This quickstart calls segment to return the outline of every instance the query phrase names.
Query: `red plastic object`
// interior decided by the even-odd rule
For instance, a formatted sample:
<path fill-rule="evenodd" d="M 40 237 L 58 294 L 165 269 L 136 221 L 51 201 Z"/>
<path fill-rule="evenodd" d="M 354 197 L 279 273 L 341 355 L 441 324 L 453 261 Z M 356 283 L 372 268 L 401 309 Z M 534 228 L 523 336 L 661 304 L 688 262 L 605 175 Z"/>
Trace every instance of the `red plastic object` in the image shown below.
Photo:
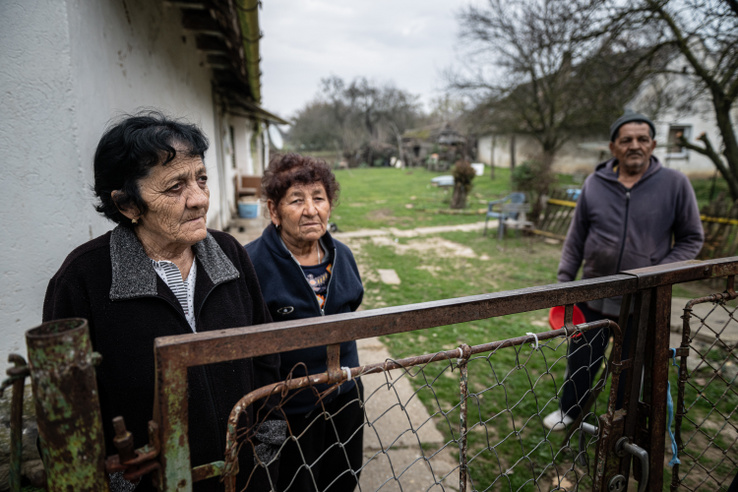
<path fill-rule="evenodd" d="M 550 309 L 549 314 L 549 325 L 552 330 L 556 330 L 562 328 L 564 325 L 565 306 L 557 306 Z M 575 326 L 586 322 L 585 318 L 581 310 L 574 304 L 573 309 L 572 320 Z"/>

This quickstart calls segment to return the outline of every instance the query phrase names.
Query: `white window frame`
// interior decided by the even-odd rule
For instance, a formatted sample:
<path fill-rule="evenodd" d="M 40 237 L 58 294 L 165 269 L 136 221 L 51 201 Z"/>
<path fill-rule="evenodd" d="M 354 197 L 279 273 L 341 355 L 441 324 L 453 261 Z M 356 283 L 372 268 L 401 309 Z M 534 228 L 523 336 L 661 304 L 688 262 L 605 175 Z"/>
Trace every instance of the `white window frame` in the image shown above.
<path fill-rule="evenodd" d="M 682 131 L 687 141 L 690 140 L 692 133 L 692 126 L 687 124 L 670 124 L 667 135 L 666 150 L 666 159 L 687 159 L 689 150 L 683 146 L 681 152 L 668 152 L 674 143 L 670 139 L 673 131 L 680 130 Z"/>

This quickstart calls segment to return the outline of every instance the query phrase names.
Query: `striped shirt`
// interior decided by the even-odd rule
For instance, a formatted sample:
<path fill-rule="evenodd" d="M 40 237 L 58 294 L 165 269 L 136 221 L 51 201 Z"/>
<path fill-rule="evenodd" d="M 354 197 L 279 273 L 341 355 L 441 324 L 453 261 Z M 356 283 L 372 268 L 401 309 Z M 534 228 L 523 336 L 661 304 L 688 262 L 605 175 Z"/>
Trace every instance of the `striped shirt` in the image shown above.
<path fill-rule="evenodd" d="M 196 332 L 196 328 L 194 310 L 194 290 L 196 278 L 196 261 L 193 261 L 188 277 L 183 280 L 181 273 L 177 266 L 172 262 L 165 260 L 159 261 L 151 260 L 155 271 L 159 276 L 167 285 L 177 298 L 184 312 L 186 318 L 193 332 Z"/>

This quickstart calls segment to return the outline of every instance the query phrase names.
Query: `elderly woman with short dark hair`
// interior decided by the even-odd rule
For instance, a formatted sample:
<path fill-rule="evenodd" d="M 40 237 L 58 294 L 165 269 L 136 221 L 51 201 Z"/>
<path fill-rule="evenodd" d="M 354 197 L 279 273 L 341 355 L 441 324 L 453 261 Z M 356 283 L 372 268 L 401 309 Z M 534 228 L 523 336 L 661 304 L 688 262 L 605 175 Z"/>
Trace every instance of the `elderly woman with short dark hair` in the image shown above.
<path fill-rule="evenodd" d="M 356 311 L 361 303 L 364 291 L 357 266 L 349 248 L 331 236 L 328 230 L 328 221 L 339 192 L 339 186 L 331 169 L 325 161 L 295 154 L 273 156 L 262 180 L 262 188 L 272 222 L 258 239 L 246 245 L 260 281 L 264 298 L 275 322 Z M 279 491 L 326 491 L 345 492 L 353 490 L 357 483 L 362 462 L 363 389 L 360 380 L 349 380 L 324 396 L 319 403 L 316 391 L 305 389 L 290 394 L 283 405 L 292 436 L 299 440 L 289 440 L 280 452 Z M 280 372 L 283 378 L 298 377 L 327 371 L 326 346 L 282 352 Z M 341 343 L 341 366 L 354 367 L 359 365 L 356 342 Z M 326 385 L 316 388 L 317 392 L 327 390 Z"/>
<path fill-rule="evenodd" d="M 43 320 L 77 317 L 88 319 L 92 347 L 103 356 L 97 371 L 99 395 L 107 454 L 118 454 L 113 442 L 112 418 L 122 415 L 138 449 L 148 442 L 147 422 L 152 419 L 155 385 L 154 338 L 271 322 L 251 261 L 240 244 L 229 234 L 205 228 L 209 202 L 208 175 L 203 159 L 209 143 L 198 127 L 166 117 L 156 111 L 127 116 L 109 128 L 101 138 L 94 158 L 95 192 L 100 202 L 96 209 L 118 225 L 111 231 L 88 242 L 71 252 L 48 285 L 43 310 Z M 189 437 L 192 466 L 223 460 L 227 419 L 233 405 L 252 390 L 278 380 L 279 356 L 274 355 L 190 368 L 188 372 Z M 154 490 L 149 476 L 134 485 L 115 473 L 111 478 L 111 490 Z M 242 476 L 250 474 L 254 457 L 245 446 L 240 457 Z M 195 491 L 223 490 L 218 478 L 195 482 Z M 268 421 L 276 434 L 285 429 L 284 421 Z M 265 475 L 262 483 L 252 482 L 253 490 L 269 490 Z M 256 421 L 253 410 L 249 422 Z"/>

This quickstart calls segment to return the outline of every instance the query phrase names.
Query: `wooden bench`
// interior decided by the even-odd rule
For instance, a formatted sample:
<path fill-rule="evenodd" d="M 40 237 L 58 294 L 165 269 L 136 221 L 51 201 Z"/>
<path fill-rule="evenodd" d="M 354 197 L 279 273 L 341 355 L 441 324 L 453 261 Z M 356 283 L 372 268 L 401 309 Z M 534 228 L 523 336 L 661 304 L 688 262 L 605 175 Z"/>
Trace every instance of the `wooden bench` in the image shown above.
<path fill-rule="evenodd" d="M 261 194 L 261 176 L 243 175 L 234 177 L 236 196 L 236 202 L 243 197 L 254 197 L 260 200 Z"/>

